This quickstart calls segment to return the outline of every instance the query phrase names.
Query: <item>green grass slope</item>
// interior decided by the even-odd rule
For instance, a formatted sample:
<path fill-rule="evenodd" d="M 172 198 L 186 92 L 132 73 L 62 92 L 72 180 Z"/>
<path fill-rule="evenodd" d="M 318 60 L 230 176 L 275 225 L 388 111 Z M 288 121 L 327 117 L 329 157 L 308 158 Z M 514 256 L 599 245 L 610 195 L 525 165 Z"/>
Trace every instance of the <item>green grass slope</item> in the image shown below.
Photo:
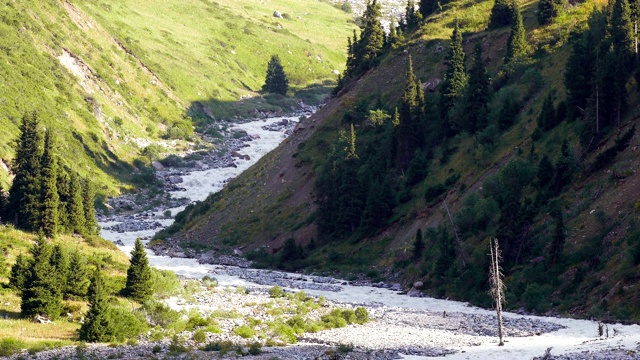
<path fill-rule="evenodd" d="M 317 1 L 282 1 L 260 4 L 244 1 L 213 2 L 207 1 L 130 1 L 116 3 L 105 1 L 64 1 L 46 0 L 35 3 L 6 1 L 0 3 L 0 126 L 0 184 L 6 189 L 10 184 L 9 166 L 13 157 L 13 141 L 17 138 L 20 119 L 26 111 L 38 111 L 44 127 L 55 129 L 62 162 L 100 184 L 100 194 L 114 194 L 135 181 L 136 168 L 131 165 L 147 145 L 157 144 L 161 152 L 178 150 L 189 145 L 182 140 L 197 140 L 190 135 L 193 118 L 209 121 L 239 114 L 254 114 L 254 110 L 275 110 L 294 106 L 298 100 L 276 96 L 260 97 L 258 92 L 264 81 L 267 61 L 272 54 L 280 54 L 291 83 L 300 98 L 317 102 L 329 90 L 324 83 L 335 79 L 334 69 L 342 69 L 345 58 L 344 43 L 354 26 L 351 16 L 325 2 Z M 272 17 L 275 10 L 285 14 L 282 18 Z"/>
<path fill-rule="evenodd" d="M 114 42 L 110 34 L 80 13 L 70 4 L 57 1 L 40 1 L 36 7 L 24 2 L 1 2 L 0 41 L 0 126 L 3 130 L 0 139 L 0 156 L 5 164 L 9 164 L 13 156 L 13 142 L 19 134 L 18 128 L 22 115 L 29 111 L 38 111 L 44 127 L 54 129 L 61 161 L 86 177 L 90 177 L 103 185 L 102 192 L 115 192 L 123 182 L 130 182 L 133 168 L 130 164 L 145 145 L 158 140 L 166 133 L 165 129 L 182 118 L 184 107 L 168 96 L 162 85 L 153 85 L 154 77 Z M 6 167 L 0 171 L 2 182 L 6 185 L 9 179 Z"/>
<path fill-rule="evenodd" d="M 263 84 L 268 60 L 272 54 L 279 54 L 291 85 L 298 89 L 323 80 L 335 80 L 334 70 L 341 71 L 344 66 L 346 39 L 355 27 L 352 17 L 325 1 L 283 0 L 266 2 L 219 0 L 158 1 L 154 0 L 113 2 L 102 0 L 78 2 L 78 6 L 93 16 L 160 78 L 167 82 L 172 90 L 182 99 L 202 104 L 192 112 L 196 115 L 207 116 L 201 106 L 209 108 L 207 112 L 217 118 L 237 113 L 239 100 L 255 97 Z M 245 110 L 268 107 L 266 103 L 248 101 Z M 273 17 L 276 10 L 282 14 L 282 18 Z"/>
<path fill-rule="evenodd" d="M 573 315 L 638 321 L 640 317 L 638 275 L 640 260 L 640 234 L 637 229 L 640 174 L 636 173 L 638 136 L 633 136 L 628 147 L 600 171 L 589 170 L 604 150 L 611 147 L 638 122 L 639 95 L 633 78 L 628 82 L 629 108 L 621 122 L 604 137 L 595 150 L 581 157 L 584 146 L 578 138 L 583 126 L 581 121 L 565 122 L 532 140 L 544 99 L 549 92 L 556 93 L 556 105 L 564 99 L 563 73 L 570 51 L 570 32 L 585 28 L 589 13 L 603 2 L 590 2 L 569 6 L 553 25 L 539 26 L 535 17 L 536 1 L 521 3 L 529 43 L 532 48 L 531 64 L 505 74 L 502 64 L 509 28 L 485 31 L 492 1 L 460 1 L 450 2 L 402 45 L 382 58 L 380 64 L 349 85 L 311 118 L 304 121 L 294 135 L 219 193 L 179 214 L 177 224 L 159 236 L 195 249 L 242 247 L 249 257 L 266 266 L 340 272 L 348 278 L 365 275 L 373 279 L 401 280 L 407 284 L 420 280 L 432 295 L 466 300 L 488 307 L 486 270 L 488 238 L 500 234 L 500 211 L 487 193 L 497 195 L 510 189 L 491 187 L 510 171 L 537 172 L 540 159 L 546 154 L 554 164 L 561 159 L 561 142 L 568 141 L 574 172 L 571 184 L 549 202 L 536 203 L 535 179 L 524 185 L 523 202 L 536 209 L 527 220 L 526 232 L 522 236 L 521 259 L 506 266 L 508 306 L 542 313 L 551 310 Z M 372 234 L 357 233 L 327 243 L 319 240 L 315 182 L 334 150 L 346 146 L 339 131 L 348 131 L 350 121 L 356 120 L 357 148 L 362 157 L 380 144 L 380 132 L 364 122 L 369 110 L 382 109 L 392 114 L 402 95 L 409 54 L 413 59 L 414 71 L 424 84 L 442 78 L 449 40 L 456 17 L 463 26 L 465 51 L 469 58 L 476 39 L 483 43 L 488 70 L 496 85 L 490 112 L 496 115 L 505 97 L 522 100 L 513 125 L 501 133 L 462 134 L 433 149 L 426 178 L 397 196 L 392 215 Z M 552 208 L 559 205 L 563 213 L 566 239 L 561 261 L 548 260 L 555 229 Z M 281 262 L 284 241 L 292 237 L 303 250 L 303 260 Z M 418 228 L 425 234 L 423 256 L 412 258 L 413 242 Z M 462 243 L 451 258 L 446 243 L 454 241 L 456 229 Z M 426 93 L 427 103 L 437 102 L 438 91 Z M 430 196 L 439 188 L 446 196 Z M 486 137 L 493 137 L 492 145 L 486 145 Z"/>

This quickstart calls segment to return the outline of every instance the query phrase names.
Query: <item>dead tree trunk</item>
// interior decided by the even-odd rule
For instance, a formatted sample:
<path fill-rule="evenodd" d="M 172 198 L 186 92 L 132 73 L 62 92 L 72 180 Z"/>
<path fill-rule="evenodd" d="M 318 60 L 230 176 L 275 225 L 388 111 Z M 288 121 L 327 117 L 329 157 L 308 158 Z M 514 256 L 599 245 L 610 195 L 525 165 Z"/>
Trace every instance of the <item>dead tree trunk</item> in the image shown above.
<path fill-rule="evenodd" d="M 501 257 L 501 253 L 499 249 L 497 239 L 490 239 L 490 255 L 491 259 L 490 264 L 490 284 L 491 286 L 490 293 L 494 301 L 497 313 L 498 327 L 499 346 L 504 346 L 503 335 L 502 304 L 503 305 L 505 295 L 504 294 L 503 274 L 500 265 Z"/>

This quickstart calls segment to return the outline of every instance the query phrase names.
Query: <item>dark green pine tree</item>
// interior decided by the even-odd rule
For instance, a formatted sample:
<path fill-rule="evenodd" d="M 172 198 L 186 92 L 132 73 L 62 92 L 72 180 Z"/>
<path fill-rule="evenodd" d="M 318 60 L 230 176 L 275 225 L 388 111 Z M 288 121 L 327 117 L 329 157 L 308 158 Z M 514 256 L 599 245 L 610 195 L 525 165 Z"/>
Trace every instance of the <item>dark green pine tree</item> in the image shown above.
<path fill-rule="evenodd" d="M 559 13 L 562 8 L 562 0 L 540 0 L 538 4 L 537 20 L 540 25 L 544 25 L 551 24 L 555 19 Z"/>
<path fill-rule="evenodd" d="M 46 131 L 44 151 L 42 158 L 41 180 L 42 186 L 42 212 L 41 227 L 46 237 L 53 238 L 58 232 L 58 222 L 59 196 L 57 188 L 57 183 L 58 171 L 57 162 L 53 150 L 54 146 L 51 131 Z"/>
<path fill-rule="evenodd" d="M 106 342 L 111 341 L 113 332 L 113 323 L 109 316 L 109 312 L 108 295 L 104 283 L 100 269 L 96 269 L 93 276 L 89 290 L 89 309 L 85 317 L 85 320 L 80 329 L 79 334 L 80 341 L 95 342 Z"/>
<path fill-rule="evenodd" d="M 127 271 L 126 285 L 124 289 L 124 294 L 133 299 L 140 302 L 144 302 L 152 296 L 153 292 L 151 274 L 151 270 L 149 266 L 148 259 L 140 238 L 136 239 L 134 248 L 131 253 L 130 265 Z"/>
<path fill-rule="evenodd" d="M 488 104 L 490 97 L 490 83 L 483 57 L 482 45 L 480 41 L 475 44 L 472 67 L 469 72 L 469 79 L 465 94 L 464 128 L 471 133 L 483 130 L 488 124 Z"/>
<path fill-rule="evenodd" d="M 571 53 L 568 58 L 565 68 L 564 77 L 564 84 L 567 91 L 567 100 L 568 116 L 571 120 L 582 117 L 587 106 L 587 101 L 592 95 L 593 90 L 595 86 L 595 76 L 598 42 L 591 31 L 587 31 L 584 37 L 579 37 L 574 39 Z"/>
<path fill-rule="evenodd" d="M 10 191 L 8 214 L 10 219 L 12 219 L 17 227 L 29 231 L 36 231 L 40 228 L 41 220 L 40 214 L 41 206 L 40 166 L 42 150 L 42 140 L 38 127 L 39 123 L 38 116 L 34 111 L 23 115 L 20 128 L 21 134 L 16 145 L 16 154 L 12 166 L 12 171 L 15 175 Z"/>
<path fill-rule="evenodd" d="M 528 50 L 528 46 L 526 40 L 526 31 L 524 27 L 521 13 L 519 7 L 515 4 L 514 11 L 514 18 L 509 38 L 508 39 L 506 49 L 507 47 L 504 63 L 507 64 L 509 63 L 523 60 L 527 56 Z"/>
<path fill-rule="evenodd" d="M 272 55 L 267 67 L 266 78 L 265 83 L 261 90 L 272 93 L 277 93 L 285 96 L 289 88 L 289 83 L 285 72 L 278 55 Z"/>
<path fill-rule="evenodd" d="M 90 284 L 87 265 L 85 260 L 79 251 L 73 251 L 70 256 L 69 267 L 74 270 L 69 272 L 66 281 L 65 297 L 75 299 L 84 299 L 87 295 L 88 288 Z"/>
<path fill-rule="evenodd" d="M 407 4 L 405 10 L 404 25 L 405 23 L 404 30 L 408 32 L 414 31 L 419 28 L 420 24 L 422 21 L 422 14 L 418 11 L 415 10 L 415 5 L 414 0 L 407 0 Z"/>
<path fill-rule="evenodd" d="M 366 70 L 372 67 L 374 59 L 378 56 L 384 45 L 384 32 L 379 19 L 381 15 L 381 7 L 376 0 L 371 1 L 367 0 L 366 8 L 362 17 L 364 25 L 360 40 L 356 46 L 356 53 L 355 51 L 356 62 L 361 70 Z"/>
<path fill-rule="evenodd" d="M 85 234 L 90 235 L 95 235 L 99 234 L 99 227 L 95 213 L 94 203 L 95 199 L 95 187 L 88 179 L 83 182 L 83 205 L 85 224 Z"/>
<path fill-rule="evenodd" d="M 433 14 L 437 9 L 438 11 L 438 0 L 420 0 L 419 3 L 419 10 L 424 20 L 425 19 L 430 15 Z"/>
<path fill-rule="evenodd" d="M 32 266 L 31 262 L 28 257 L 24 256 L 23 254 L 19 254 L 16 259 L 16 261 L 11 268 L 11 271 L 9 279 L 9 283 L 10 287 L 19 292 L 22 292 Z"/>
<path fill-rule="evenodd" d="M 554 167 L 546 153 L 540 161 L 537 172 L 537 185 L 538 189 L 543 190 L 548 188 L 551 186 L 554 175 Z"/>
<path fill-rule="evenodd" d="M 408 67 L 406 74 L 406 85 L 403 93 L 399 116 L 399 123 L 396 128 L 398 140 L 398 152 L 396 162 L 397 167 L 401 169 L 407 169 L 415 151 L 421 141 L 419 135 L 423 129 L 420 128 L 421 118 L 423 110 L 424 96 L 420 84 L 417 80 L 413 71 L 412 58 L 410 55 Z"/>
<path fill-rule="evenodd" d="M 63 306 L 63 298 L 62 294 L 63 290 L 59 285 L 59 280 L 56 274 L 54 266 L 51 264 L 52 248 L 41 233 L 31 251 L 32 257 L 32 266 L 26 278 L 23 290 L 21 296 L 21 314 L 25 317 L 31 317 L 37 315 L 44 315 L 51 319 L 56 319 L 60 316 Z"/>
<path fill-rule="evenodd" d="M 552 212 L 552 216 L 554 219 L 554 233 L 552 242 L 550 248 L 549 254 L 551 263 L 555 263 L 561 258 L 565 243 L 566 238 L 564 220 L 562 210 L 560 206 L 555 206 Z"/>
<path fill-rule="evenodd" d="M 415 237 L 413 244 L 413 250 L 412 252 L 414 261 L 419 260 L 422 256 L 425 246 L 421 229 L 417 229 Z"/>
<path fill-rule="evenodd" d="M 362 213 L 361 226 L 363 233 L 367 235 L 375 233 L 379 228 L 385 224 L 385 222 L 391 213 L 391 209 L 385 196 L 388 194 L 388 189 L 379 181 L 375 181 L 370 187 L 368 193 L 364 210 Z"/>
<path fill-rule="evenodd" d="M 50 262 L 54 270 L 54 274 L 57 279 L 57 286 L 61 291 L 63 295 L 63 299 L 66 294 L 67 288 L 67 278 L 71 272 L 75 271 L 75 269 L 71 268 L 70 265 L 69 257 L 66 250 L 59 244 L 56 244 L 53 248 L 52 254 L 50 260 Z"/>
<path fill-rule="evenodd" d="M 67 203 L 67 212 L 69 219 L 69 230 L 74 233 L 83 234 L 86 228 L 85 212 L 83 198 L 83 192 L 80 180 L 77 174 L 71 172 L 70 181 L 70 188 L 69 192 L 70 198 Z"/>
<path fill-rule="evenodd" d="M 65 169 L 58 172 L 57 183 L 57 188 L 59 196 L 58 213 L 59 228 L 61 233 L 72 233 L 73 230 L 70 219 L 70 203 L 72 199 L 71 188 L 71 180 L 69 175 Z"/>
<path fill-rule="evenodd" d="M 601 46 L 601 53 L 598 60 L 598 76 L 600 84 L 600 93 L 602 105 L 603 120 L 599 127 L 603 128 L 610 124 L 620 124 L 621 118 L 627 104 L 627 95 L 626 85 L 630 76 L 633 66 L 634 40 L 633 23 L 631 19 L 631 10 L 627 0 L 610 0 L 607 27 L 607 36 Z"/>
<path fill-rule="evenodd" d="M 544 131 L 550 130 L 557 125 L 556 118 L 556 111 L 553 102 L 553 95 L 550 91 L 545 98 L 542 107 L 541 112 L 538 118 L 538 127 Z"/>
<path fill-rule="evenodd" d="M 461 97 L 466 84 L 467 78 L 465 66 L 465 54 L 462 42 L 462 36 L 457 20 L 453 32 L 451 39 L 450 50 L 447 59 L 447 67 L 440 90 L 440 97 L 439 106 L 441 118 L 447 123 L 446 128 L 447 132 L 452 132 L 453 128 L 447 118 L 449 111 L 453 106 Z"/>
<path fill-rule="evenodd" d="M 495 0 L 494 4 L 491 11 L 489 22 L 489 28 L 494 29 L 499 28 L 511 24 L 514 18 L 516 5 L 516 0 Z"/>

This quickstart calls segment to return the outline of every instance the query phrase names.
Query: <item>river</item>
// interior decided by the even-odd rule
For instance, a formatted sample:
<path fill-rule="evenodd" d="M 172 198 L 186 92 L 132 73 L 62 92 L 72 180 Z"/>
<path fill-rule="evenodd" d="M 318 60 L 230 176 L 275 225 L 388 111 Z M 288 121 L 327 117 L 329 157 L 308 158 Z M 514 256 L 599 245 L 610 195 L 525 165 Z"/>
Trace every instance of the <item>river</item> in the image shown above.
<path fill-rule="evenodd" d="M 535 336 L 515 338 L 508 338 L 506 346 L 497 348 L 493 339 L 482 338 L 473 346 L 458 346 L 453 339 L 449 347 L 458 352 L 447 356 L 448 359 L 524 359 L 542 355 L 547 347 L 553 347 L 553 355 L 592 350 L 600 351 L 617 348 L 636 350 L 640 344 L 640 328 L 636 325 L 610 325 L 611 331 L 616 328 L 616 335 L 608 338 L 597 337 L 597 323 L 593 321 L 517 315 L 512 313 L 505 313 L 505 318 L 518 319 L 524 318 L 544 321 L 562 325 L 564 329 Z M 192 172 L 184 176 L 181 186 L 186 190 L 170 193 L 175 197 L 187 197 L 191 201 L 204 200 L 208 194 L 221 190 L 228 179 L 235 177 L 255 163 L 261 157 L 279 145 L 286 137 L 284 130 L 276 131 L 266 130 L 265 126 L 278 123 L 285 119 L 298 122 L 297 116 L 286 118 L 272 118 L 233 125 L 233 129 L 242 130 L 252 136 L 253 140 L 246 143 L 246 147 L 241 149 L 241 154 L 250 156 L 248 160 L 240 158 L 235 160 L 236 167 L 217 168 Z M 304 289 L 310 295 L 323 295 L 330 300 L 376 307 L 394 307 L 398 308 L 474 315 L 493 316 L 494 312 L 470 306 L 465 303 L 424 297 L 420 298 L 409 297 L 387 289 L 367 286 L 352 286 L 338 280 L 332 280 L 333 289 Z M 261 286 L 235 275 L 240 270 L 217 265 L 201 265 L 194 259 L 159 256 L 149 252 L 150 264 L 160 269 L 171 270 L 182 276 L 201 278 L 205 275 L 213 275 L 221 286 Z M 120 243 L 119 248 L 127 254 L 131 251 L 136 238 L 149 239 L 158 230 L 149 230 L 121 233 L 109 230 L 103 230 L 101 234 L 105 239 Z M 158 221 L 164 226 L 170 225 L 173 220 L 164 218 L 164 210 L 154 211 L 151 217 L 132 217 L 136 221 Z M 314 279 L 297 274 L 291 275 L 263 270 L 266 277 L 275 275 L 300 279 L 310 283 Z M 99 224 L 105 229 L 117 224 L 123 219 L 115 217 L 105 219 Z M 443 329 L 436 336 L 453 338 L 449 330 Z M 175 208 L 170 210 L 173 216 L 183 208 Z M 424 357 L 405 356 L 405 358 L 417 359 Z"/>

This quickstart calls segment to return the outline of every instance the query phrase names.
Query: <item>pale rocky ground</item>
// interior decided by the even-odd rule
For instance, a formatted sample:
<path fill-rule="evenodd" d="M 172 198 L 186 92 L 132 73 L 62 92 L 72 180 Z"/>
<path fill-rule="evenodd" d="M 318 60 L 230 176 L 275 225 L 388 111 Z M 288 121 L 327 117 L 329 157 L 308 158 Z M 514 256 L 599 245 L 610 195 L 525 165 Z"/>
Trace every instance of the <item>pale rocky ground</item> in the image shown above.
<path fill-rule="evenodd" d="M 196 280 L 189 280 L 191 291 L 185 295 L 164 300 L 171 308 L 186 313 L 196 311 L 206 317 L 219 310 L 227 314 L 214 316 L 222 333 L 207 333 L 207 340 L 198 344 L 192 340 L 193 333 L 186 331 L 178 334 L 187 350 L 170 352 L 171 339 L 150 342 L 148 336 L 143 336 L 135 346 L 119 346 L 89 345 L 85 348 L 70 347 L 41 352 L 31 356 L 25 352 L 12 358 L 54 359 L 111 358 L 133 359 L 154 358 L 162 359 L 172 358 L 207 359 L 220 356 L 217 352 L 209 352 L 198 350 L 204 343 L 229 341 L 242 347 L 246 357 L 256 359 L 400 359 L 399 353 L 424 356 L 441 356 L 458 352 L 450 346 L 475 346 L 496 341 L 496 326 L 495 317 L 478 314 L 450 313 L 382 306 L 367 306 L 371 320 L 363 325 L 355 325 L 299 335 L 296 345 L 268 347 L 265 339 L 273 336 L 264 325 L 256 325 L 256 337 L 245 339 L 233 333 L 233 329 L 250 321 L 264 323 L 279 318 L 285 320 L 294 315 L 297 303 L 291 297 L 275 298 L 270 297 L 266 287 L 247 288 L 231 286 L 206 287 Z M 561 325 L 524 318 L 506 320 L 505 325 L 507 337 L 532 336 L 559 329 Z M 315 320 L 337 307 L 355 309 L 354 305 L 314 298 L 318 306 L 302 317 Z M 246 354 L 249 343 L 261 342 L 263 354 L 253 356 Z M 227 358 L 240 356 L 236 352 L 223 356 Z"/>

